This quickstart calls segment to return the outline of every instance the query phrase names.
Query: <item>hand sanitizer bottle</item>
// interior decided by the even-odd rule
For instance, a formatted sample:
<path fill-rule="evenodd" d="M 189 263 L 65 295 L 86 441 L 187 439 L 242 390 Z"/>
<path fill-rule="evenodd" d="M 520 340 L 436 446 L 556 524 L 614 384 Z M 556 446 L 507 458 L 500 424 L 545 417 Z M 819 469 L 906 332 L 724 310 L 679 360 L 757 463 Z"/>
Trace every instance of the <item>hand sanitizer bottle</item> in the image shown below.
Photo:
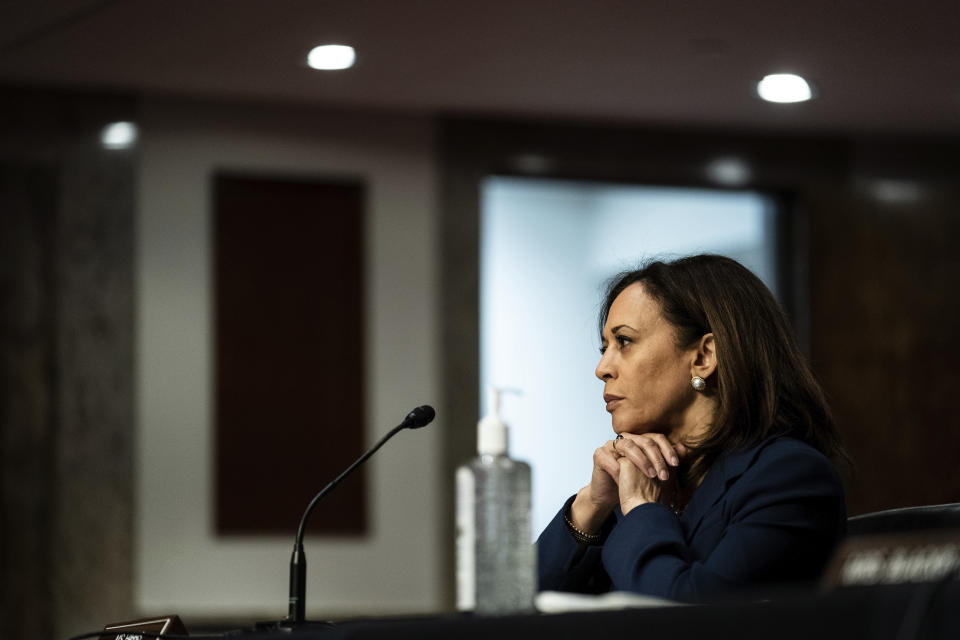
<path fill-rule="evenodd" d="M 536 558 L 531 536 L 531 467 L 524 462 L 511 459 L 508 454 L 508 426 L 499 418 L 500 390 L 492 387 L 489 392 L 488 413 L 478 424 L 478 457 L 457 469 L 457 607 L 462 611 L 472 610 L 479 614 L 498 614 L 532 611 L 536 585 Z"/>

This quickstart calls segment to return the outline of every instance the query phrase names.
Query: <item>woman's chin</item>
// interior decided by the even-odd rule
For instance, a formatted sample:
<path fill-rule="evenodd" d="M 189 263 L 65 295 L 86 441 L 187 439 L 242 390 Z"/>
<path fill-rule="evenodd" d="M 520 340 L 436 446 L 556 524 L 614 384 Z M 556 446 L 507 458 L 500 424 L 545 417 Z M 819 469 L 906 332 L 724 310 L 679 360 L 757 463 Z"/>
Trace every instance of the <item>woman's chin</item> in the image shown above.
<path fill-rule="evenodd" d="M 648 432 L 648 429 L 644 429 L 643 426 L 630 421 L 622 420 L 618 421 L 615 417 L 612 421 L 612 427 L 614 432 L 618 434 L 627 433 L 638 435 Z"/>
<path fill-rule="evenodd" d="M 667 430 L 659 428 L 655 425 L 645 424 L 640 424 L 626 420 L 618 421 L 614 418 L 612 425 L 613 431 L 618 434 L 628 433 L 635 435 L 641 435 L 651 433 L 667 433 Z"/>

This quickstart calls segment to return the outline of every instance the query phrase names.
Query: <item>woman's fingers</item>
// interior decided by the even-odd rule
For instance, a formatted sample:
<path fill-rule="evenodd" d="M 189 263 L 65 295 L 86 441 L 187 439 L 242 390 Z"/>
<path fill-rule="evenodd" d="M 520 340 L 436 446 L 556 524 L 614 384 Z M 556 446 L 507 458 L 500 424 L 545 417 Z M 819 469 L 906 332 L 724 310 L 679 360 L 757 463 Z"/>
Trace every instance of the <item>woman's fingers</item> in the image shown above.
<path fill-rule="evenodd" d="M 619 464 L 617 461 L 619 454 L 613 446 L 613 441 L 609 441 L 606 445 L 595 450 L 594 457 L 594 466 L 603 470 L 612 478 L 614 482 L 618 482 L 619 476 Z"/>
<path fill-rule="evenodd" d="M 624 513 L 637 504 L 658 500 L 664 484 L 676 476 L 673 470 L 690 451 L 681 443 L 673 443 L 662 433 L 631 434 L 627 433 L 618 439 L 609 441 L 595 451 L 593 456 L 594 468 L 593 477 L 588 487 L 594 496 L 603 496 L 604 502 L 618 495 L 621 507 Z"/>
<path fill-rule="evenodd" d="M 619 459 L 620 472 L 619 491 L 619 496 L 621 511 L 624 515 L 640 504 L 657 501 L 659 497 L 660 483 L 643 475 L 633 463 L 626 456 Z"/>
<path fill-rule="evenodd" d="M 667 463 L 657 442 L 644 436 L 625 437 L 617 443 L 618 451 L 633 463 L 650 478 L 658 478 L 662 480 L 669 478 L 669 471 Z"/>
<path fill-rule="evenodd" d="M 645 483 L 651 481 L 640 474 L 637 467 L 625 457 L 619 461 L 618 466 L 620 473 L 619 493 L 621 504 L 625 498 L 633 497 L 639 490 L 640 483 Z"/>
<path fill-rule="evenodd" d="M 597 514 L 607 514 L 618 503 L 618 492 L 619 470 L 616 463 L 615 453 L 609 443 L 603 447 L 596 449 L 593 455 L 593 468 L 590 483 L 578 493 L 580 511 L 578 517 L 584 518 L 585 509 L 584 504 L 588 503 L 592 505 L 590 513 Z"/>
<path fill-rule="evenodd" d="M 664 434 L 658 433 L 644 434 L 657 445 L 661 454 L 670 465 L 675 467 L 679 465 L 679 455 L 675 444 L 671 442 Z"/>

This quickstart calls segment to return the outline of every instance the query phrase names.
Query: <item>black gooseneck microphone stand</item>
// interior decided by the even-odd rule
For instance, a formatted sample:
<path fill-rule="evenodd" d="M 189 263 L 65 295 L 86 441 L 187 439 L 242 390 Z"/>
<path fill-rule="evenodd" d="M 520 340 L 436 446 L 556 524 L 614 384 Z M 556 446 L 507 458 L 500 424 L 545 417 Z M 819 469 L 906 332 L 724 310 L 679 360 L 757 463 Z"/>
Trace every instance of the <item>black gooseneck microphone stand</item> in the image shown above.
<path fill-rule="evenodd" d="M 430 405 L 423 405 L 410 412 L 401 424 L 392 429 L 375 445 L 326 486 L 312 499 L 301 518 L 290 563 L 289 604 L 288 617 L 279 624 L 281 628 L 293 629 L 306 624 L 305 615 L 306 585 L 306 561 L 303 545 L 303 539 L 307 521 L 314 506 L 347 476 L 370 457 L 388 440 L 401 430 L 409 428 L 420 428 L 430 423 L 435 418 L 435 411 Z M 329 627 L 331 623 L 324 623 Z"/>

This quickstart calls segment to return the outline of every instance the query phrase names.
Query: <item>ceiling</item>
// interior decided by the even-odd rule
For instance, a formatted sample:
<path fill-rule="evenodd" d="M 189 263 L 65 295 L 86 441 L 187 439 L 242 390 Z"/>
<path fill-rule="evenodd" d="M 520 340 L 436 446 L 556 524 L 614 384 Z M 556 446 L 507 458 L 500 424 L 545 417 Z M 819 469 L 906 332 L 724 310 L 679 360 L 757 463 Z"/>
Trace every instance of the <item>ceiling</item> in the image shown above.
<path fill-rule="evenodd" d="M 428 114 L 459 113 L 802 130 L 960 133 L 960 0 L 913 1 L 795 0 L 375 0 L 0 0 L 0 84 L 124 90 L 139 93 L 283 102 Z M 754 85 L 764 74 L 780 71 L 798 72 L 812 81 L 819 96 L 813 102 L 791 105 L 766 104 L 755 96 Z M 357 65 L 349 71 L 319 72 L 306 68 L 305 55 L 312 46 L 328 42 L 352 44 L 358 51 Z"/>

